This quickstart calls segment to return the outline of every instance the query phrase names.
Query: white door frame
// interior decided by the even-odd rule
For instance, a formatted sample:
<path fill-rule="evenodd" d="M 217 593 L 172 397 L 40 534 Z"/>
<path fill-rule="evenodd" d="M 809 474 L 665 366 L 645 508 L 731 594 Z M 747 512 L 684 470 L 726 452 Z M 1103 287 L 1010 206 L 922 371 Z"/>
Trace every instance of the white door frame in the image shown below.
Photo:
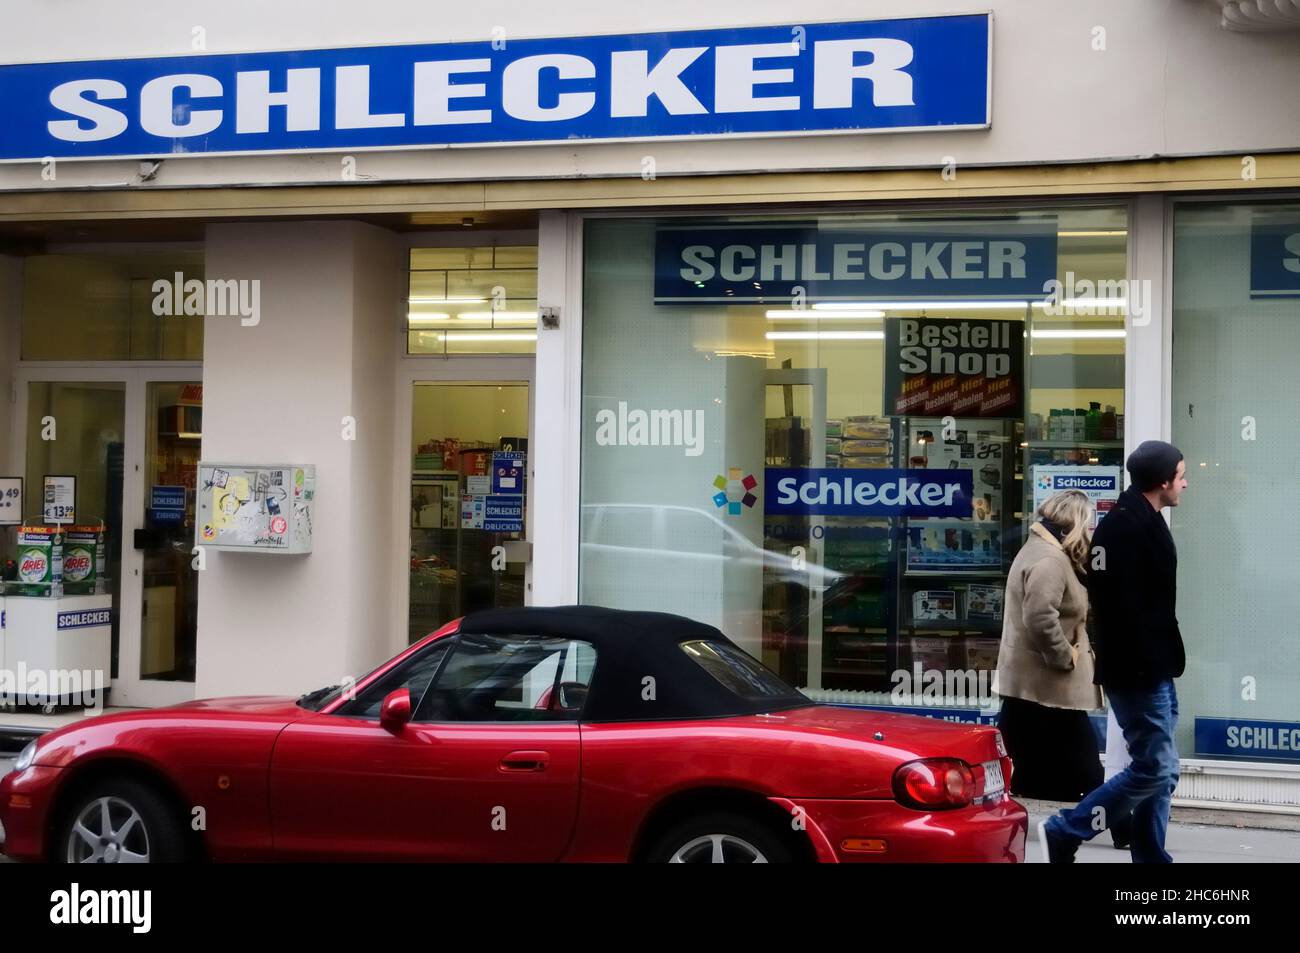
<path fill-rule="evenodd" d="M 406 648 L 409 611 L 409 538 L 411 482 L 410 467 L 413 387 L 418 383 L 525 383 L 528 387 L 528 429 L 529 449 L 526 469 L 525 540 L 533 541 L 535 466 L 534 462 L 536 371 L 536 358 L 532 354 L 515 356 L 413 357 L 401 359 L 395 379 L 393 447 L 396 462 L 392 490 L 391 525 L 398 528 L 393 543 L 390 603 L 394 608 L 391 649 L 394 654 Z M 525 604 L 532 604 L 532 581 L 533 565 L 531 557 L 525 569 Z"/>
<path fill-rule="evenodd" d="M 119 624 L 118 676 L 113 680 L 109 698 L 114 706 L 156 707 L 194 699 L 195 683 L 146 679 L 140 677 L 140 658 L 142 635 L 143 555 L 133 547 L 134 530 L 144 527 L 146 402 L 147 385 L 152 382 L 203 381 L 203 370 L 201 362 L 141 362 L 123 363 L 25 362 L 19 364 L 16 373 L 16 400 L 11 459 L 17 461 L 24 476 L 27 470 L 26 456 L 29 385 L 34 382 L 89 382 L 112 381 L 125 383 L 124 416 L 124 460 L 119 593 L 117 609 Z"/>

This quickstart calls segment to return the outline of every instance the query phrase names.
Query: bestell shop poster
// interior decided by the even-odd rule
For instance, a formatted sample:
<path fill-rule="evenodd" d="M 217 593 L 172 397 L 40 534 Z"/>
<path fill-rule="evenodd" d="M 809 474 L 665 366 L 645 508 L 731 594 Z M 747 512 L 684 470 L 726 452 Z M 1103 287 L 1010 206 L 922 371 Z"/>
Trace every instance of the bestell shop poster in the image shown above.
<path fill-rule="evenodd" d="M 972 319 L 890 318 L 884 321 L 885 374 L 884 379 L 884 406 L 886 415 L 958 416 L 984 418 L 1020 418 L 1023 414 L 1024 326 L 1022 322 Z"/>

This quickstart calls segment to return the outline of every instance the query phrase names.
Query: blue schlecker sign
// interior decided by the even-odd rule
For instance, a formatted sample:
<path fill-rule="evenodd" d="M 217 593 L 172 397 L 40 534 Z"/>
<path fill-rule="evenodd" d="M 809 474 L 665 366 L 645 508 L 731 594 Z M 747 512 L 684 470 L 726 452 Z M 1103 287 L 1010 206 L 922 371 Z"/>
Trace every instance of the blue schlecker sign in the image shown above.
<path fill-rule="evenodd" d="M 1237 759 L 1260 759 L 1272 761 L 1300 761 L 1300 723 L 1223 718 L 1198 718 L 1194 721 L 1194 745 L 1196 754 L 1231 757 Z"/>
<path fill-rule="evenodd" d="M 878 229 L 819 229 L 817 223 L 745 226 L 729 229 L 713 227 L 661 227 L 656 233 L 655 304 L 767 302 L 790 300 L 797 288 L 811 301 L 876 300 L 946 297 L 1044 300 L 1057 271 L 1057 233 L 1054 224 L 1030 226 L 989 223 L 977 227 L 941 226 L 913 230 L 897 226 Z"/>
<path fill-rule="evenodd" d="M 1282 222 L 1264 220 L 1252 222 L 1250 237 L 1250 297 L 1257 300 L 1275 298 L 1300 298 L 1300 221 Z"/>
<path fill-rule="evenodd" d="M 0 128 L 0 160 L 173 156 L 613 140 L 985 128 L 990 126 L 991 14 L 544 39 L 487 38 L 470 42 L 0 66 L 0 98 L 6 113 Z"/>
<path fill-rule="evenodd" d="M 154 485 L 151 487 L 149 513 L 150 521 L 157 525 L 179 525 L 184 523 L 186 495 L 185 486 Z"/>
<path fill-rule="evenodd" d="M 62 630 L 91 627 L 97 627 L 111 625 L 111 609 L 97 609 L 92 610 L 61 612 L 56 615 L 56 630 Z"/>
<path fill-rule="evenodd" d="M 765 472 L 764 515 L 967 517 L 972 515 L 973 474 L 971 470 L 920 469 L 767 468 Z"/>
<path fill-rule="evenodd" d="M 483 529 L 488 531 L 503 532 L 523 532 L 523 497 L 508 495 L 487 495 L 485 502 Z"/>

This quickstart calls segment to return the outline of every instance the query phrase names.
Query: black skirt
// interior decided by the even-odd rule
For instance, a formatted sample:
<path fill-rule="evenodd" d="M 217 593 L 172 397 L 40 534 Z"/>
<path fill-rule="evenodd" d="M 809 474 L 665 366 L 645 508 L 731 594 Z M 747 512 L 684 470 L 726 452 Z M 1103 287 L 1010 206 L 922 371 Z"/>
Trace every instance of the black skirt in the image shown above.
<path fill-rule="evenodd" d="M 1016 698 L 1004 697 L 997 721 L 1013 764 L 1011 790 L 1014 795 L 1036 799 L 1077 802 L 1103 782 L 1103 772 L 1096 735 L 1087 713 L 1081 710 L 1055 708 Z"/>

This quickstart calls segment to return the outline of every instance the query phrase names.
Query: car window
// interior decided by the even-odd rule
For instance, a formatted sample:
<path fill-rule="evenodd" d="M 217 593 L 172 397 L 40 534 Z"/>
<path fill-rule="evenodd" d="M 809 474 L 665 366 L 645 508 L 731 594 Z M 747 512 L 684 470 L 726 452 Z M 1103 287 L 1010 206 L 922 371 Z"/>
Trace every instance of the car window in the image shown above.
<path fill-rule="evenodd" d="M 695 640 L 681 643 L 681 648 L 686 654 L 733 694 L 748 701 L 808 701 L 803 695 L 745 652 L 726 643 Z"/>
<path fill-rule="evenodd" d="M 428 648 L 400 665 L 357 694 L 356 698 L 335 710 L 333 714 L 359 718 L 378 719 L 383 699 L 392 692 L 400 688 L 407 688 L 410 692 L 413 711 L 417 708 L 450 648 L 453 640 L 448 637 L 436 642 Z"/>
<path fill-rule="evenodd" d="M 418 708 L 414 720 L 424 722 L 577 721 L 584 705 L 595 663 L 595 649 L 589 643 L 561 638 L 522 637 L 462 633 L 451 655 Z"/>

